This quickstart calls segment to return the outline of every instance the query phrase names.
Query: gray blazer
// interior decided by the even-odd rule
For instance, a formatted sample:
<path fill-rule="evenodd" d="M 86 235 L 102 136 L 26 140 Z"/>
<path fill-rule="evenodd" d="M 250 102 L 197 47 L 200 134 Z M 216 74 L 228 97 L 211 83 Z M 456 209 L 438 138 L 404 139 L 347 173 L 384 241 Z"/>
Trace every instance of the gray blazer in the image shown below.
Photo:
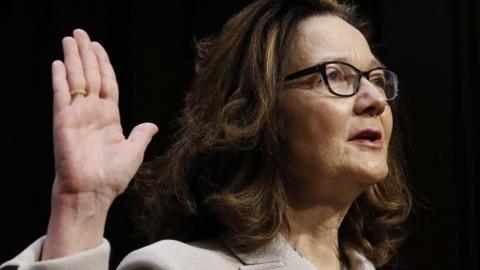
<path fill-rule="evenodd" d="M 132 252 L 122 260 L 117 270 L 226 270 L 264 270 L 268 269 L 287 270 L 315 270 L 314 266 L 300 254 L 279 234 L 272 242 L 255 251 L 243 253 L 235 252 L 219 238 L 214 238 L 205 240 L 186 243 L 174 240 L 163 240 Z M 104 239 L 103 243 L 98 247 L 69 256 L 52 260 L 39 261 L 44 236 L 32 244 L 16 257 L 0 266 L 0 270 L 107 270 L 110 248 L 108 241 Z M 363 256 L 354 250 L 346 253 L 352 265 L 352 270 L 375 270 L 374 266 Z"/>

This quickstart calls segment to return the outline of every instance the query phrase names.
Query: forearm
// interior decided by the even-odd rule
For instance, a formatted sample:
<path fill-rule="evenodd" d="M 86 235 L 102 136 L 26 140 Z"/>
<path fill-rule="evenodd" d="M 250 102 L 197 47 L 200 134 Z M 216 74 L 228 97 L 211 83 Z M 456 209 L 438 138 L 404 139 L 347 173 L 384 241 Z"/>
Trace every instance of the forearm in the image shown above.
<path fill-rule="evenodd" d="M 66 256 L 96 247 L 102 243 L 109 203 L 99 201 L 98 196 L 91 192 L 72 195 L 52 195 L 52 208 L 47 233 L 42 252 L 41 260 L 53 259 Z"/>

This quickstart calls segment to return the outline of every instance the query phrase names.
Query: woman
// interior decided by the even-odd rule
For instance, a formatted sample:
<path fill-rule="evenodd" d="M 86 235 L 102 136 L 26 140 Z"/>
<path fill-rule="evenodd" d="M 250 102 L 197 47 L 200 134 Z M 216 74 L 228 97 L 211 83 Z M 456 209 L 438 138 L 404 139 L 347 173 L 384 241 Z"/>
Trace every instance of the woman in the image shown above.
<path fill-rule="evenodd" d="M 398 81 L 395 73 L 387 69 L 375 58 L 361 30 L 364 24 L 357 19 L 353 8 L 325 0 L 258 0 L 228 21 L 218 37 L 200 42 L 196 75 L 181 118 L 175 142 L 162 158 L 145 165 L 138 173 L 135 187 L 139 195 L 138 223 L 155 240 L 165 239 L 129 254 L 118 269 L 374 269 L 390 261 L 403 237 L 402 225 L 409 213 L 411 201 L 400 167 L 401 155 L 393 122 L 394 100 L 398 92 Z M 3 265 L 7 269 L 108 269 L 109 246 L 103 235 L 107 212 L 115 197 L 122 193 L 140 166 L 144 151 L 157 129 L 153 123 L 138 124 L 126 139 L 120 125 L 118 107 L 118 89 L 114 73 L 105 50 L 82 30 L 74 30 L 73 36 L 63 39 L 64 61 L 55 61 L 52 66 L 54 97 L 54 130 L 56 174 L 52 195 L 52 211 L 46 236 L 38 240 L 17 257 Z"/>

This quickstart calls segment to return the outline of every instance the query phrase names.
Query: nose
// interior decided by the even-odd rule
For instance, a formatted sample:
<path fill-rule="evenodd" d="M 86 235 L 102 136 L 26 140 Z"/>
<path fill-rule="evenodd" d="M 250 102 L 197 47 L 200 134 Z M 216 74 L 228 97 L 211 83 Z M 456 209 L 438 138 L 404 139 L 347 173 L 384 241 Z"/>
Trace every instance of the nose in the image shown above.
<path fill-rule="evenodd" d="M 370 81 L 363 77 L 361 80 L 359 88 L 359 92 L 355 95 L 356 99 L 355 101 L 354 110 L 357 115 L 363 115 L 365 114 L 372 117 L 380 115 L 385 111 L 385 107 L 387 106 L 387 102 L 385 97 Z"/>

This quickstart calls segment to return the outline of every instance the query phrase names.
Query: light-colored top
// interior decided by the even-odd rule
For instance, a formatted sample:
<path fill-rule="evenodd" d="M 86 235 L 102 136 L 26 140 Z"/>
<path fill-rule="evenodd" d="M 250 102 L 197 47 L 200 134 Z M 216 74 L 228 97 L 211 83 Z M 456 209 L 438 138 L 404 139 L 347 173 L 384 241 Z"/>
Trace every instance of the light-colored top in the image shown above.
<path fill-rule="evenodd" d="M 254 251 L 243 253 L 234 251 L 219 238 L 214 238 L 186 243 L 174 240 L 162 240 L 140 249 L 134 251 L 124 258 L 116 270 L 224 270 L 264 270 L 268 269 L 287 270 L 317 270 L 314 266 L 291 246 L 280 233 L 276 238 L 268 244 Z M 12 260 L 6 262 L 0 266 L 0 270 L 108 270 L 108 265 L 110 250 L 109 242 L 105 239 L 100 245 L 92 249 L 61 258 L 43 261 L 39 261 L 44 239 L 43 236 L 28 247 Z M 375 270 L 374 266 L 360 253 L 354 251 L 347 254 L 352 266 L 351 270 Z"/>

